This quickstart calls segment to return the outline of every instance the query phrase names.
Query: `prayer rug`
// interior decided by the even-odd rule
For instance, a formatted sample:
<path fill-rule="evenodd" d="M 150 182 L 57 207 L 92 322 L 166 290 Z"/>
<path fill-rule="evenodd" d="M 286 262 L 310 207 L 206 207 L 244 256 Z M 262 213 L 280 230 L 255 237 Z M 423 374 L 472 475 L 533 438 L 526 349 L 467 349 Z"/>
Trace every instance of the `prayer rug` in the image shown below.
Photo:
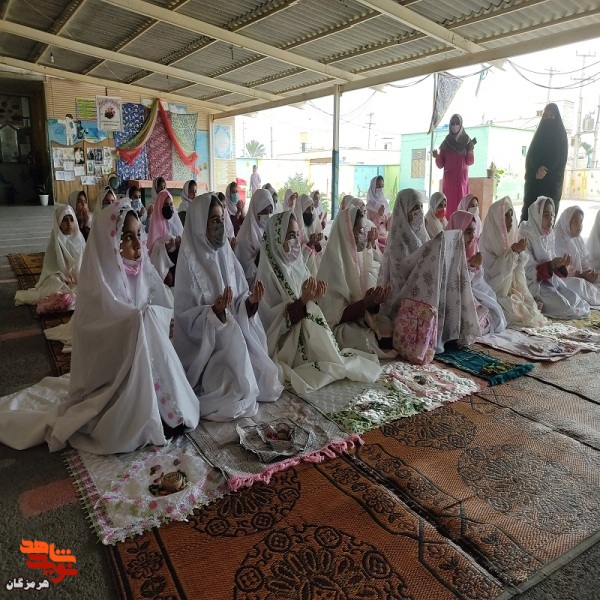
<path fill-rule="evenodd" d="M 19 289 L 29 289 L 35 286 L 38 280 L 42 270 L 45 252 L 43 252 L 28 254 L 8 254 L 9 263 L 18 280 L 19 285 Z"/>
<path fill-rule="evenodd" d="M 517 586 L 570 550 L 591 545 L 600 538 L 600 471 L 597 451 L 515 410 L 474 395 L 468 399 L 386 425 L 364 435 L 365 445 L 356 450 L 358 464 L 446 536 L 468 552 L 505 586 Z M 500 394 L 508 386 L 524 382 L 526 377 L 484 391 L 487 395 Z M 544 395 L 547 389 L 538 384 L 537 391 L 530 390 L 530 394 Z M 547 403 L 547 411 L 552 412 L 558 403 Z M 558 421 L 562 412 L 556 411 L 553 418 Z"/>
<path fill-rule="evenodd" d="M 46 339 L 53 363 L 54 371 L 56 376 L 61 376 L 70 372 L 71 354 L 62 352 L 64 346 L 63 342 Z M 72 317 L 73 312 L 65 313 L 44 315 L 41 321 L 44 330 L 68 323 Z"/>
<path fill-rule="evenodd" d="M 442 600 L 458 598 L 484 600 L 494 598 L 501 592 L 501 585 L 472 558 L 367 473 L 357 470 L 349 460 L 339 458 L 322 465 L 302 464 L 274 475 L 270 485 L 259 483 L 194 512 L 187 523 L 172 523 L 107 549 L 120 598 L 136 600 L 148 597 L 255 600 L 280 600 L 328 598 Z"/>
<path fill-rule="evenodd" d="M 335 382 L 305 397 L 346 431 L 359 434 L 399 418 L 413 415 L 426 410 L 431 410 L 449 402 L 453 402 L 484 387 L 486 383 L 459 376 L 447 369 L 441 369 L 433 365 L 418 366 L 401 361 L 395 361 L 385 364 L 379 380 L 373 384 L 368 384 L 346 380 Z"/>
<path fill-rule="evenodd" d="M 201 421 L 196 430 L 188 435 L 207 462 L 217 468 L 226 476 L 229 488 L 235 490 L 262 481 L 268 483 L 273 474 L 305 461 L 320 462 L 327 457 L 331 458 L 354 447 L 354 443 L 361 443 L 358 435 L 344 432 L 315 406 L 285 390 L 277 403 L 261 403 L 257 415 L 251 419 L 239 419 L 235 422 L 221 423 Z M 280 433 L 283 439 L 277 439 Z"/>
<path fill-rule="evenodd" d="M 533 369 L 535 365 L 529 364 L 517 364 L 501 360 L 484 352 L 468 348 L 456 348 L 447 349 L 445 352 L 434 355 L 436 360 L 453 366 L 460 370 L 474 375 L 487 381 L 490 386 L 495 386 L 515 378 L 523 376 Z"/>

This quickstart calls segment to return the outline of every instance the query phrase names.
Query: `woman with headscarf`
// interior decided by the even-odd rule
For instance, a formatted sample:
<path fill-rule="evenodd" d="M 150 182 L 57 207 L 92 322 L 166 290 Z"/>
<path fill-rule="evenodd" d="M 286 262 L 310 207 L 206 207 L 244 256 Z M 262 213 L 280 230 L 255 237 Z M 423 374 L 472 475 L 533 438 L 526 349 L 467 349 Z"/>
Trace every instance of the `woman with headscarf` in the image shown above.
<path fill-rule="evenodd" d="M 181 194 L 181 200 L 180 204 L 178 208 L 178 213 L 181 221 L 184 226 L 187 211 L 191 203 L 195 197 L 197 192 L 197 184 L 195 180 L 189 180 L 184 183 Z"/>
<path fill-rule="evenodd" d="M 260 304 L 259 311 L 267 332 L 269 354 L 278 365 L 280 379 L 283 383 L 290 384 L 298 394 L 306 394 L 337 380 L 347 378 L 357 381 L 372 382 L 376 380 L 381 370 L 374 355 L 355 350 L 341 350 L 316 301 L 322 299 L 327 289 L 326 283 L 311 277 L 302 258 L 297 222 L 292 211 L 285 211 L 274 216 L 269 220 L 261 251 L 257 277 L 265 283 L 265 296 Z"/>
<path fill-rule="evenodd" d="M 525 272 L 525 266 L 529 260 L 526 252 L 527 244 L 525 238 L 519 239 L 516 217 L 511 199 L 506 197 L 491 204 L 485 219 L 479 243 L 483 259 L 483 267 L 485 280 L 495 293 L 498 303 L 502 306 L 509 327 L 515 328 L 524 327 L 538 327 L 546 324 L 546 319 L 541 313 L 528 287 Z"/>
<path fill-rule="evenodd" d="M 283 204 L 282 211 L 292 210 L 292 212 L 295 208 L 296 203 L 298 199 L 298 194 L 291 189 L 288 188 L 285 192 L 284 196 L 284 200 Z"/>
<path fill-rule="evenodd" d="M 152 263 L 167 286 L 173 288 L 175 280 L 175 271 L 181 239 L 183 232 L 183 227 L 178 214 L 175 210 L 172 196 L 167 190 L 163 190 L 158 195 L 154 204 L 154 209 L 148 234 L 148 249 Z"/>
<path fill-rule="evenodd" d="M 380 174 L 371 180 L 367 194 L 366 204 L 367 218 L 376 226 L 378 233 L 378 241 L 381 251 L 385 249 L 390 228 L 390 224 L 392 216 L 388 202 L 384 194 L 384 179 Z"/>
<path fill-rule="evenodd" d="M 568 153 L 568 137 L 556 104 L 550 103 L 545 108 L 526 155 L 524 193 L 521 220 L 525 222 L 528 218 L 528 209 L 539 197 L 544 196 L 552 198 L 554 202 L 555 214 L 558 214 L 560 200 L 562 196 L 564 175 Z"/>
<path fill-rule="evenodd" d="M 543 305 L 541 309 L 544 315 L 559 319 L 582 318 L 588 315 L 591 306 L 576 292 L 581 290 L 581 283 L 588 283 L 583 280 L 568 276 L 568 269 L 571 259 L 568 254 L 557 256 L 555 248 L 555 234 L 553 226 L 555 216 L 553 199 L 541 195 L 529 208 L 527 221 L 520 222 L 519 235 L 526 240 L 529 259 L 525 267 L 528 286 L 533 297 Z"/>
<path fill-rule="evenodd" d="M 15 304 L 38 304 L 38 312 L 59 312 L 71 310 L 74 306 L 80 274 L 81 265 L 85 246 L 85 240 L 80 232 L 75 212 L 70 205 L 59 205 L 54 214 L 53 227 L 44 257 L 42 272 L 35 287 L 27 290 L 18 290 L 15 295 Z"/>
<path fill-rule="evenodd" d="M 600 271 L 600 211 L 598 211 L 595 218 L 594 224 L 586 243 L 586 248 L 588 252 L 591 268 L 595 269 Z"/>
<path fill-rule="evenodd" d="M 107 454 L 131 452 L 149 444 L 164 445 L 171 434 L 196 427 L 199 420 L 199 405 L 169 339 L 170 322 L 173 313 L 172 298 L 151 264 L 142 239 L 140 222 L 128 201 L 122 200 L 100 212 L 92 229 L 82 265 L 74 323 L 74 337 L 71 374 L 58 378 L 48 377 L 33 387 L 0 399 L 0 441 L 17 449 L 28 448 L 46 441 L 51 451 L 58 451 L 67 445 L 92 454 Z"/>
<path fill-rule="evenodd" d="M 420 193 L 413 189 L 406 189 L 399 192 L 395 203 L 390 234 L 379 275 L 378 284 L 384 286 L 390 284 L 392 289 L 390 297 L 382 306 L 382 314 L 395 321 L 404 298 L 430 305 L 437 313 L 437 351 L 442 352 L 446 342 L 456 340 L 463 345 L 470 345 L 480 334 L 479 322 L 472 293 L 467 265 L 463 235 L 457 231 L 446 231 L 430 241 L 424 224 L 423 205 Z"/>
<path fill-rule="evenodd" d="M 262 187 L 269 191 L 271 195 L 273 201 L 274 209 L 274 214 L 283 211 L 282 206 L 279 200 L 277 192 L 269 182 Z"/>
<path fill-rule="evenodd" d="M 181 247 L 183 260 L 176 278 L 175 301 L 175 318 L 173 344 L 182 362 L 187 378 L 199 399 L 202 418 L 215 421 L 225 421 L 254 416 L 258 409 L 257 402 L 276 402 L 282 391 L 275 364 L 269 357 L 264 329 L 257 311 L 264 294 L 264 285 L 259 279 L 249 291 L 243 271 L 226 238 L 223 218 L 224 210 L 216 194 L 208 193 L 195 199 L 190 207 Z"/>
<path fill-rule="evenodd" d="M 338 216 L 340 212 L 349 208 L 350 204 L 354 199 L 355 198 L 351 195 L 344 195 L 341 201 L 338 213 Z M 336 217 L 337 219 L 337 214 Z"/>
<path fill-rule="evenodd" d="M 446 218 L 447 208 L 447 200 L 445 195 L 441 192 L 436 192 L 431 195 L 429 206 L 429 209 L 425 216 L 425 227 L 430 238 L 433 238 L 441 232 L 445 230 L 448 222 Z"/>
<path fill-rule="evenodd" d="M 447 219 L 457 210 L 460 201 L 468 192 L 468 167 L 474 163 L 474 156 L 473 152 L 475 141 L 470 138 L 464 130 L 462 116 L 455 114 L 450 118 L 449 132 L 438 150 L 432 151 L 437 167 L 443 169 L 442 190 L 447 199 Z"/>
<path fill-rule="evenodd" d="M 475 243 L 478 244 L 483 227 L 483 223 L 480 217 L 479 200 L 477 196 L 469 193 L 464 196 L 459 203 L 458 210 L 470 213 L 474 216 L 475 226 Z"/>
<path fill-rule="evenodd" d="M 75 204 L 75 212 L 78 226 L 81 233 L 85 240 L 87 241 L 92 223 L 92 215 L 89 209 L 87 194 L 83 189 L 77 193 Z"/>
<path fill-rule="evenodd" d="M 312 276 L 316 278 L 326 245 L 322 231 L 320 222 L 316 217 L 316 213 L 312 199 L 308 195 L 304 194 L 299 197 L 295 205 L 294 213 L 299 229 L 299 237 L 302 249 L 302 253 L 307 267 Z"/>
<path fill-rule="evenodd" d="M 318 279 L 327 282 L 327 291 L 324 297 L 319 300 L 319 305 L 340 346 L 351 348 L 389 358 L 395 356 L 395 352 L 390 354 L 392 331 L 392 323 L 387 319 L 378 315 L 381 304 L 388 299 L 391 290 L 390 286 L 377 286 L 378 264 L 374 264 L 373 251 L 367 248 L 367 221 L 362 212 L 355 206 L 351 206 L 340 212 L 333 224 L 328 242 L 318 274 Z"/>
<path fill-rule="evenodd" d="M 598 271 L 593 268 L 591 261 L 584 242 L 581 236 L 584 214 L 579 206 L 568 207 L 563 211 L 556 224 L 555 237 L 556 252 L 560 255 L 569 254 L 571 261 L 567 268 L 570 278 L 580 279 L 579 286 L 574 290 L 593 307 L 600 307 L 600 293 L 598 277 Z"/>
<path fill-rule="evenodd" d="M 322 205 L 321 200 L 320 192 L 318 190 L 311 192 L 310 196 L 313 201 L 316 213 L 316 217 L 319 221 L 321 225 L 321 229 L 325 230 L 327 222 L 327 213 Z"/>
<path fill-rule="evenodd" d="M 134 185 L 133 185 L 128 188 L 126 193 L 125 198 L 129 200 L 131 204 L 133 209 L 137 212 L 138 216 L 143 227 L 145 227 L 148 218 L 147 216 L 147 212 L 142 202 L 142 193 L 140 188 Z"/>
<path fill-rule="evenodd" d="M 108 206 L 117 202 L 117 197 L 113 189 L 109 186 L 106 186 L 98 193 L 96 207 L 100 207 L 100 209 L 104 209 Z"/>
<path fill-rule="evenodd" d="M 273 212 L 273 204 L 272 197 L 269 191 L 265 189 L 259 189 L 253 195 L 250 201 L 248 212 L 241 227 L 237 237 L 237 245 L 235 249 L 235 254 L 243 269 L 249 288 L 252 288 L 256 275 L 261 245 L 266 225 Z"/>
<path fill-rule="evenodd" d="M 167 189 L 167 185 L 165 179 L 162 177 L 155 177 L 153 181 L 151 192 L 151 202 L 154 204 L 160 192 Z"/>
<path fill-rule="evenodd" d="M 490 333 L 500 333 L 506 329 L 507 322 L 502 309 L 493 290 L 485 280 L 484 275 L 482 254 L 479 252 L 478 241 L 475 234 L 476 228 L 475 215 L 470 212 L 458 210 L 450 217 L 446 231 L 457 230 L 462 231 L 463 235 L 470 279 L 471 287 L 479 320 L 480 328 L 483 335 Z"/>
<path fill-rule="evenodd" d="M 232 182 L 226 187 L 225 194 L 225 209 L 227 210 L 229 218 L 233 227 L 233 237 L 236 237 L 243 222 L 244 218 L 244 205 L 239 199 L 239 194 L 238 187 L 236 182 Z"/>

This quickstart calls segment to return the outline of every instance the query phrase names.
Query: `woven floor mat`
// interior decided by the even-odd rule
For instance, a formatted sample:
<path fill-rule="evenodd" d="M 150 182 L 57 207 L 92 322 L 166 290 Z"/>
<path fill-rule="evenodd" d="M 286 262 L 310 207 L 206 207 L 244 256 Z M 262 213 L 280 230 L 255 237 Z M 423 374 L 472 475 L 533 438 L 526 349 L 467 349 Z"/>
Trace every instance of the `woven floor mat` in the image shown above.
<path fill-rule="evenodd" d="M 370 477 L 357 471 L 346 459 L 336 459 L 321 465 L 301 465 L 275 475 L 270 485 L 259 484 L 231 495 L 196 513 L 187 523 L 173 523 L 108 549 L 121 597 L 136 599 L 150 597 L 225 599 L 377 598 L 425 600 L 458 598 L 485 599 L 497 597 L 501 586 L 467 554 Z"/>
<path fill-rule="evenodd" d="M 367 444 L 356 451 L 357 460 L 371 473 L 396 492 L 397 496 L 438 527 L 441 532 L 471 552 L 496 577 L 506 585 L 519 585 L 544 566 L 593 535 L 600 529 L 600 471 L 597 451 L 514 411 L 476 396 L 466 400 L 384 426 L 363 436 Z M 500 394 L 507 383 L 493 389 Z"/>

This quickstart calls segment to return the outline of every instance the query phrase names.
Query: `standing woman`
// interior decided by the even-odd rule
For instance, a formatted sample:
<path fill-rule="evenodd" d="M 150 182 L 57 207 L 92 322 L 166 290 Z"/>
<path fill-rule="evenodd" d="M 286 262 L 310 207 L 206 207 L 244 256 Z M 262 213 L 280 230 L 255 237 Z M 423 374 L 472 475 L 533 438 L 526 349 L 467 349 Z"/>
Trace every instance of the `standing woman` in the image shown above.
<path fill-rule="evenodd" d="M 450 131 L 442 143 L 439 150 L 434 150 L 433 154 L 438 168 L 443 168 L 443 175 L 442 190 L 447 199 L 447 219 L 457 210 L 460 200 L 468 193 L 468 167 L 474 163 L 474 155 L 473 150 L 475 141 L 470 138 L 464 130 L 462 117 L 455 113 L 450 120 Z"/>
<path fill-rule="evenodd" d="M 562 194 L 564 176 L 568 152 L 568 140 L 566 131 L 556 104 L 550 103 L 545 108 L 540 122 L 529 147 L 526 157 L 526 163 L 524 193 L 524 202 L 521 215 L 521 221 L 528 220 L 528 208 L 541 196 L 553 198 L 556 215 L 559 210 L 559 204 Z"/>

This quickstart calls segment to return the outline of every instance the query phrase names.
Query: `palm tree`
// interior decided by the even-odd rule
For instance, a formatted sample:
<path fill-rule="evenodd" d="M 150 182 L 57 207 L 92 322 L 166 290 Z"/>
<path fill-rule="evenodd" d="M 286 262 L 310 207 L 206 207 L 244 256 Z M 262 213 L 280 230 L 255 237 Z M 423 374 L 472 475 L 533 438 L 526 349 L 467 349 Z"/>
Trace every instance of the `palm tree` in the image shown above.
<path fill-rule="evenodd" d="M 258 141 L 253 139 L 246 144 L 245 149 L 249 157 L 262 157 L 266 155 L 266 150 L 264 145 Z"/>

